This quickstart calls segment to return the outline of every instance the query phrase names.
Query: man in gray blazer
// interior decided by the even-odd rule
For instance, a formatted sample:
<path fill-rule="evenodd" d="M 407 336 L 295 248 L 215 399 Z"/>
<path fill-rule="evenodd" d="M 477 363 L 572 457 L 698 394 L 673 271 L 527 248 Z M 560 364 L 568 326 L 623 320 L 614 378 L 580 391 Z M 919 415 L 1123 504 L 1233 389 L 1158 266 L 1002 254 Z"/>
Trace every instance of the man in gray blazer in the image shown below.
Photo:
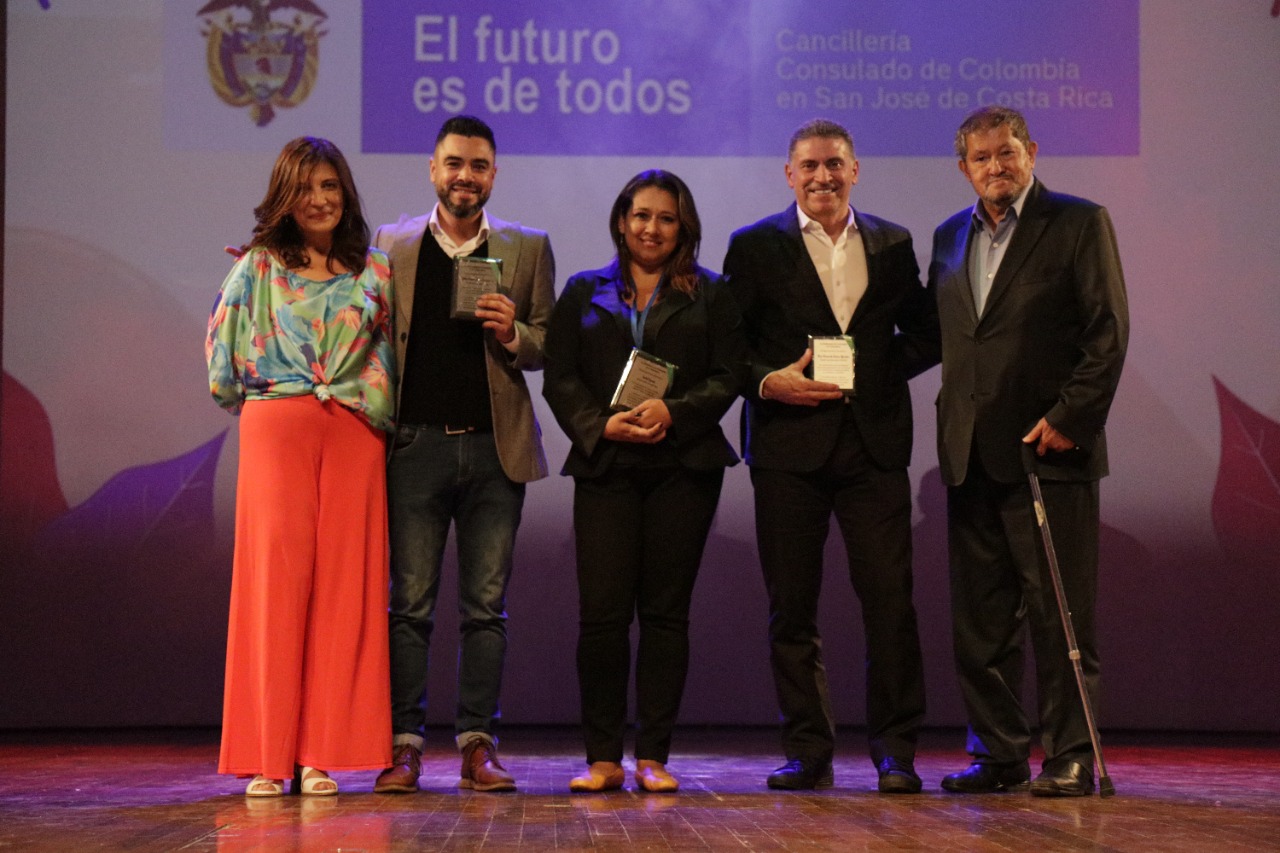
<path fill-rule="evenodd" d="M 936 291 L 942 336 L 942 384 L 938 402 L 938 446 L 942 478 L 947 485 L 953 630 L 957 668 L 969 719 L 969 768 L 944 778 L 942 788 L 959 793 L 983 793 L 1028 787 L 1030 727 L 1022 707 L 1023 629 L 1029 625 L 1036 664 L 1041 739 L 1046 754 L 1041 773 L 1030 785 L 1032 795 L 1081 796 L 1093 790 L 1091 741 L 1037 527 L 1022 456 L 1033 452 L 1073 620 L 1089 695 L 1096 698 L 1099 669 L 1094 619 L 1098 559 L 1099 479 L 1107 473 L 1105 425 L 1126 354 L 1129 325 L 1126 293 L 1113 227 L 1106 209 L 1086 200 L 1048 191 L 1033 175 L 1037 149 L 1019 112 L 990 106 L 967 117 L 954 139 L 960 169 L 978 193 L 978 203 L 948 219 L 935 232 L 929 278 Z"/>
<path fill-rule="evenodd" d="M 389 457 L 388 484 L 391 561 L 390 638 L 393 741 L 393 765 L 379 774 L 375 792 L 416 792 L 424 737 L 428 648 L 439 587 L 442 557 L 451 524 L 456 531 L 461 619 L 455 738 L 462 755 L 460 787 L 483 791 L 514 791 L 515 781 L 498 761 L 495 731 L 506 648 L 505 599 L 526 484 L 548 474 L 540 431 L 522 371 L 542 369 L 544 336 L 554 302 L 554 262 L 547 234 L 493 217 L 484 212 L 496 172 L 494 136 L 487 124 L 469 115 L 446 120 L 437 137 L 429 172 L 440 201 L 430 214 L 379 227 L 373 242 L 390 254 L 395 286 L 396 357 L 400 365 L 395 438 Z M 474 319 L 451 319 L 454 259 L 466 256 L 501 260 L 501 288 L 477 297 Z"/>

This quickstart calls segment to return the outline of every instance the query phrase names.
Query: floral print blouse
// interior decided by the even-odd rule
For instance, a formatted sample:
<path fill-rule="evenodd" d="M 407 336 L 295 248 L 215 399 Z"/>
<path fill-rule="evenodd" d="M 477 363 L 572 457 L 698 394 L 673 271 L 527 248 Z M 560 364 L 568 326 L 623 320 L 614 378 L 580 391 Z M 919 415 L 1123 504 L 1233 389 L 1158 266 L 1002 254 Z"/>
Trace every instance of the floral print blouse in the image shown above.
<path fill-rule="evenodd" d="M 288 270 L 266 250 L 257 246 L 236 262 L 224 282 L 212 310 L 205 347 L 212 396 L 221 407 L 238 414 L 243 402 L 312 394 L 323 401 L 332 398 L 383 431 L 393 429 L 395 372 L 392 326 L 392 281 L 387 254 L 370 247 L 362 274 L 345 273 L 324 281 L 314 281 Z"/>

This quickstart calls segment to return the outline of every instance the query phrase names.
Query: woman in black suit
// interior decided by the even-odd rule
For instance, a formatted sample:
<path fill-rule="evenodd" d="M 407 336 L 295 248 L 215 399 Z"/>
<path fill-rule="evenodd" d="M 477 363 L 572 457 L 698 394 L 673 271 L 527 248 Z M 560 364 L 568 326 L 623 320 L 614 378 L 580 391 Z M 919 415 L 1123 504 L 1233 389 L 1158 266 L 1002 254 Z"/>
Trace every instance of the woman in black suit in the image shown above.
<path fill-rule="evenodd" d="M 693 198 L 683 180 L 663 170 L 648 170 L 630 180 L 614 202 L 608 225 L 618 255 L 608 267 L 572 275 L 556 304 L 546 338 L 544 396 L 573 445 L 562 472 L 575 478 L 574 517 L 580 609 L 577 661 L 588 771 L 569 782 L 573 792 L 619 789 L 625 778 L 622 762 L 631 653 L 629 633 L 633 618 L 639 618 L 639 640 L 636 658 L 636 787 L 646 791 L 675 791 L 679 782 L 665 770 L 688 665 L 688 617 L 694 582 L 720 494 L 725 468 L 738 462 L 718 423 L 738 394 L 743 341 L 736 304 L 718 276 L 696 265 L 701 229 Z M 673 381 L 666 393 L 618 412 L 609 407 L 633 347 L 675 366 Z"/>

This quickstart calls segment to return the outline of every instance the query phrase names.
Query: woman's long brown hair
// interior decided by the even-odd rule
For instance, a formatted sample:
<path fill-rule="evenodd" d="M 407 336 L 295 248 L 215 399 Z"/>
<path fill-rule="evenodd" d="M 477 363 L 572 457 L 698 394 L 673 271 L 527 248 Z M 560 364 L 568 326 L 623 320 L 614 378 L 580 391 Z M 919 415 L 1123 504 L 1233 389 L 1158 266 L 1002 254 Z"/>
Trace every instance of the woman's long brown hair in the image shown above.
<path fill-rule="evenodd" d="M 665 285 L 692 297 L 696 295 L 698 276 L 697 259 L 701 236 L 701 225 L 692 194 L 686 184 L 674 174 L 658 168 L 641 172 L 628 181 L 616 199 L 610 214 L 609 227 L 610 235 L 616 247 L 620 270 L 625 289 L 624 296 L 630 299 L 636 293 L 630 270 L 631 256 L 626 244 L 625 235 L 620 231 L 619 224 L 630 213 L 635 195 L 644 188 L 653 187 L 669 193 L 676 199 L 679 224 L 679 233 L 676 247 L 664 265 L 663 276 Z"/>
<path fill-rule="evenodd" d="M 308 259 L 301 232 L 293 218 L 292 211 L 305 191 L 312 172 L 319 163 L 329 163 L 337 172 L 343 195 L 343 215 L 335 228 L 327 260 L 331 271 L 335 263 L 358 275 L 364 270 L 370 235 L 350 169 L 340 150 L 327 139 L 309 136 L 296 138 L 285 145 L 274 164 L 265 198 L 254 210 L 256 221 L 251 240 L 241 248 L 242 252 L 260 246 L 273 251 L 288 268 L 306 267 Z"/>

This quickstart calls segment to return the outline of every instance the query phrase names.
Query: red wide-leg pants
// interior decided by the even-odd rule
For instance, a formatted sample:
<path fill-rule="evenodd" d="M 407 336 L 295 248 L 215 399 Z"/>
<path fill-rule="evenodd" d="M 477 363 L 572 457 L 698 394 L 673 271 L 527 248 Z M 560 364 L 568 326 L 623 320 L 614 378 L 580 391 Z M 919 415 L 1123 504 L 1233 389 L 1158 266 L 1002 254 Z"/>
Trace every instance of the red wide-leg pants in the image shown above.
<path fill-rule="evenodd" d="M 296 764 L 330 770 L 378 769 L 389 765 L 391 738 L 387 610 L 388 574 L 384 434 L 335 401 L 303 396 L 246 402 L 241 415 L 235 543 L 219 773 L 290 778 Z"/>

